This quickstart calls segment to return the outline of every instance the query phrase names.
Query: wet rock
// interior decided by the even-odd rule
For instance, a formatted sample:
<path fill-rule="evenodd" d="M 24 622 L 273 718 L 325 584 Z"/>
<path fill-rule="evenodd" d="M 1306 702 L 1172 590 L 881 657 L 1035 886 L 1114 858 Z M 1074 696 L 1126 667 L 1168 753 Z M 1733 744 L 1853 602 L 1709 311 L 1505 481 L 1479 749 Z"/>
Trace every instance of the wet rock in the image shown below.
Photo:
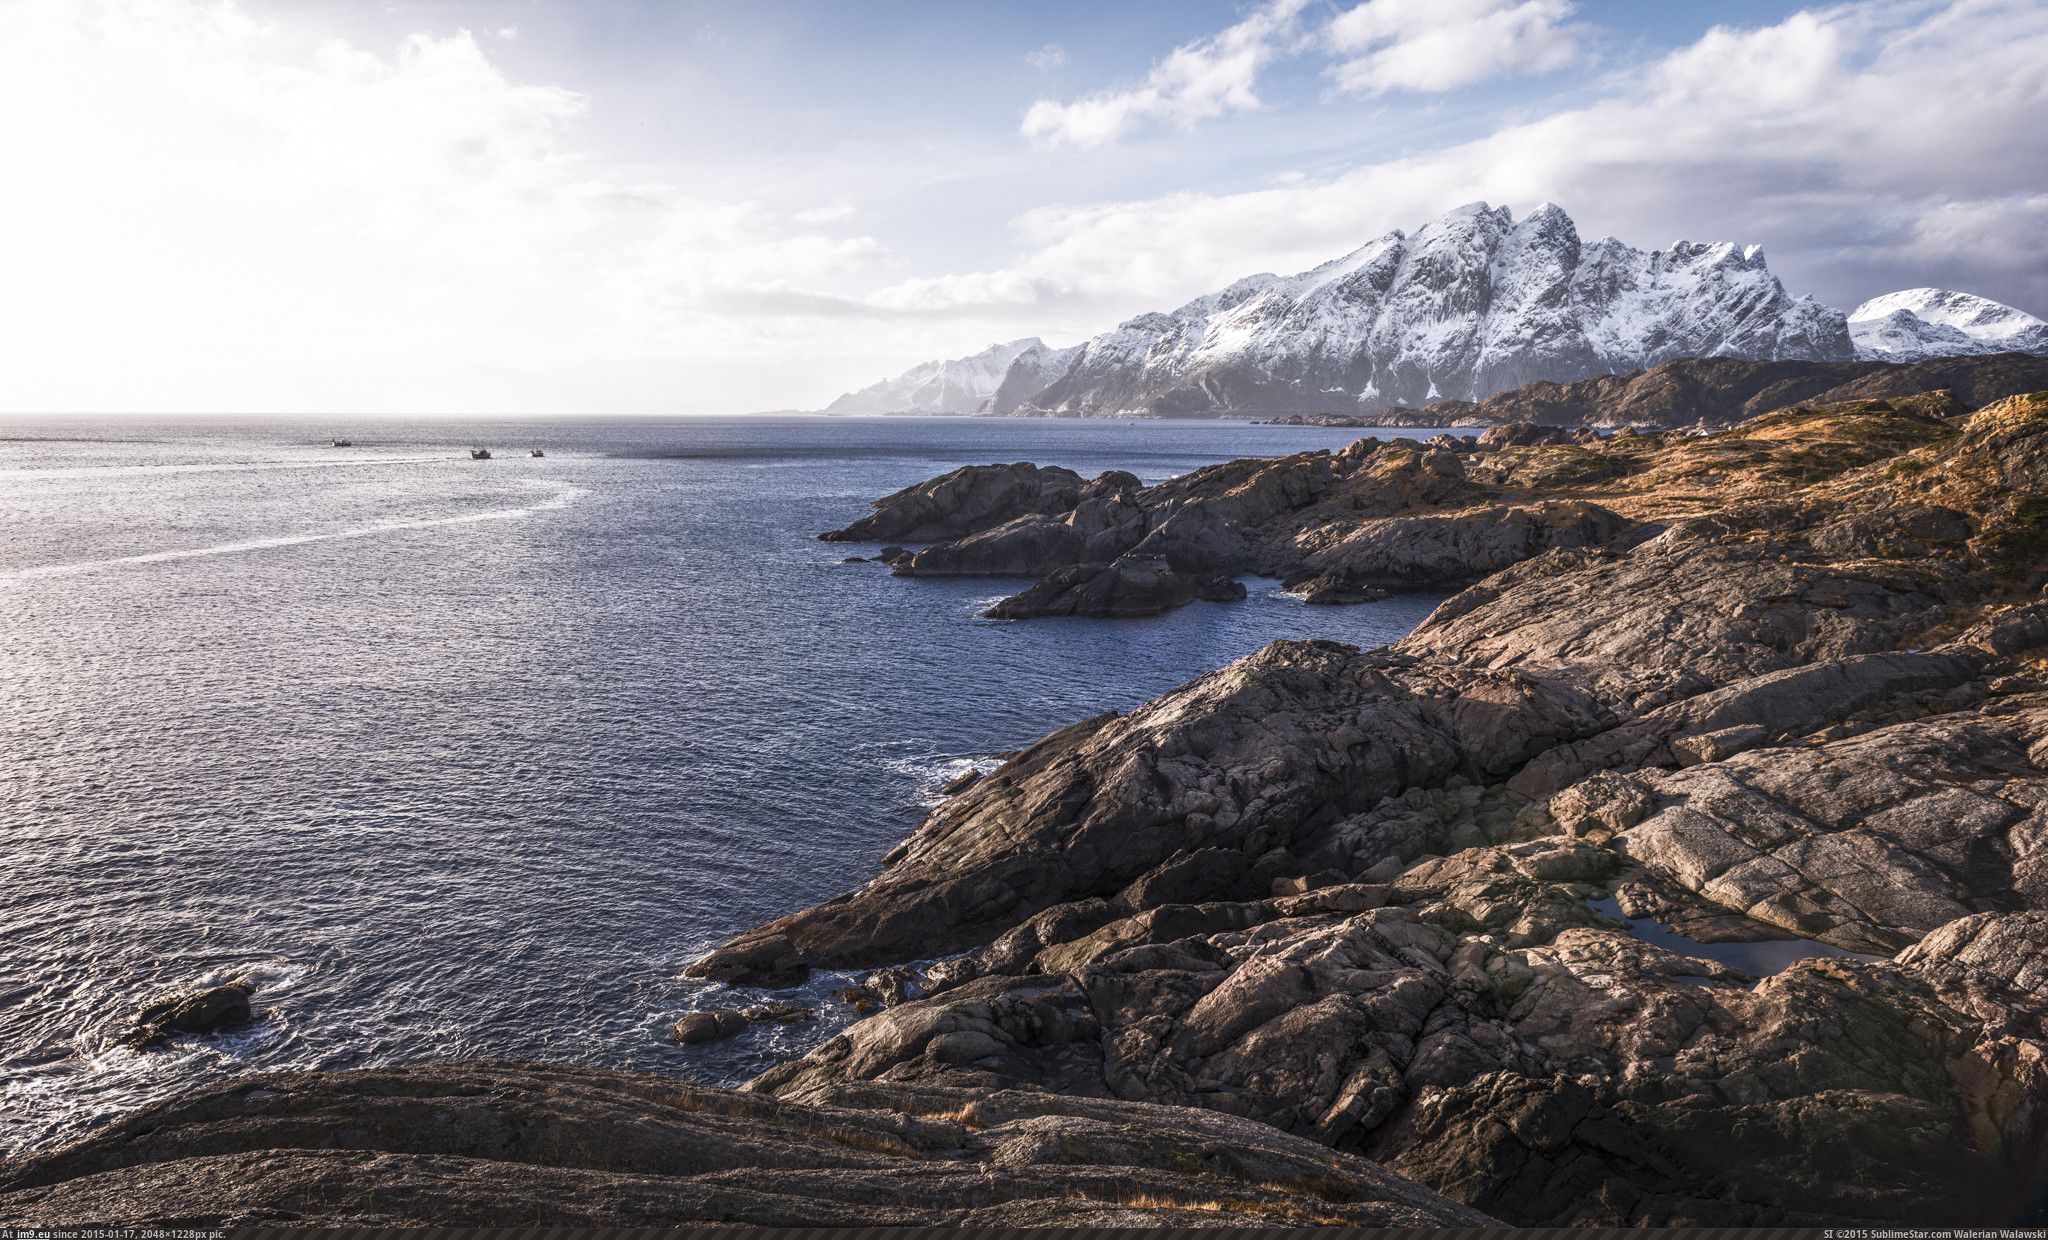
<path fill-rule="evenodd" d="M 764 1023 L 787 1024 L 815 1020 L 818 1016 L 814 1009 L 797 1004 L 783 1003 L 767 1003 L 748 1006 L 739 1010 L 739 1015 L 751 1023 Z"/>
<path fill-rule="evenodd" d="M 1324 573 L 1302 580 L 1296 580 L 1284 583 L 1286 589 L 1299 597 L 1306 603 L 1320 605 L 1351 605 L 1375 601 L 1392 596 L 1392 591 L 1377 586 L 1356 581 L 1335 573 Z"/>
<path fill-rule="evenodd" d="M 751 1019 L 738 1010 L 715 1009 L 687 1014 L 678 1020 L 671 1031 L 674 1041 L 684 1044 L 693 1044 L 733 1037 L 745 1030 Z"/>
<path fill-rule="evenodd" d="M 252 1018 L 250 996 L 255 990 L 254 984 L 246 979 L 237 979 L 223 984 L 175 993 L 150 1002 L 135 1013 L 133 1030 L 124 1038 L 125 1044 L 138 1049 L 153 1049 L 177 1034 L 206 1034 L 246 1023 Z"/>

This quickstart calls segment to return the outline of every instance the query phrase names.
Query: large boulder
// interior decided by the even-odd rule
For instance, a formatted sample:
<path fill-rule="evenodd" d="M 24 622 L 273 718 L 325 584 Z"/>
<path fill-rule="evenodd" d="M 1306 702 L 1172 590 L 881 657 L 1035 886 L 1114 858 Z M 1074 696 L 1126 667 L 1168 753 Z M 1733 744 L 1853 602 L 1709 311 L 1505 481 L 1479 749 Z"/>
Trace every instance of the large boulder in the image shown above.
<path fill-rule="evenodd" d="M 137 1011 L 125 1043 L 137 1049 L 152 1049 L 178 1034 L 208 1034 L 247 1023 L 252 1017 L 250 998 L 256 986 L 247 979 L 237 979 L 229 982 L 179 991 L 151 1001 Z"/>
<path fill-rule="evenodd" d="M 874 512 L 840 530 L 820 535 L 825 541 L 933 542 L 979 532 L 1023 515 L 1060 513 L 1071 509 L 1078 499 L 1083 480 L 1071 470 L 1023 463 L 971 466 L 913 485 L 874 502 Z"/>

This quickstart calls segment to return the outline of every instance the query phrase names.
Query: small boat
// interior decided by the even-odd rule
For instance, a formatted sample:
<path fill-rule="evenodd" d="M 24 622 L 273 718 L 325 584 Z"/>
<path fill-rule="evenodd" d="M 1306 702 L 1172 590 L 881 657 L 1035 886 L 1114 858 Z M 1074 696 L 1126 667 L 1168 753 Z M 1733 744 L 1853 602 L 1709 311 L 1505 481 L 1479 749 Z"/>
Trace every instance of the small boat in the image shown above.
<path fill-rule="evenodd" d="M 492 459 L 492 454 L 488 449 L 482 448 L 474 448 L 470 450 L 470 458 L 473 460 L 487 460 Z"/>
<path fill-rule="evenodd" d="M 330 446 L 336 448 L 345 448 L 353 446 L 352 441 L 344 438 L 334 438 L 330 440 Z"/>
<path fill-rule="evenodd" d="M 544 451 L 538 448 L 530 449 L 529 456 L 532 458 L 543 458 L 545 455 Z"/>

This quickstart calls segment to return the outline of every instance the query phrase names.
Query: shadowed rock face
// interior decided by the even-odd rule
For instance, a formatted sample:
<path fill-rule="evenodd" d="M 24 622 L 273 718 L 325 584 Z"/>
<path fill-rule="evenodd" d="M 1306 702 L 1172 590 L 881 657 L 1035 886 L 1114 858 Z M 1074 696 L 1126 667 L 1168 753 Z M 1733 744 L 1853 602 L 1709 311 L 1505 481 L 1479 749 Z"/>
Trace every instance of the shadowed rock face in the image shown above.
<path fill-rule="evenodd" d="M 789 979 L 813 964 L 872 965 L 966 949 L 916 977 L 921 995 L 859 1023 L 749 1088 L 792 1098 L 852 1081 L 1013 1086 L 1213 1108 L 1366 1155 L 1513 1223 L 1995 1223 L 2019 1217 L 2048 1182 L 2048 920 L 2048 601 L 2048 523 L 2031 500 L 2048 482 L 2048 397 L 2019 397 L 1959 418 L 1940 397 L 1777 413 L 1722 434 L 1508 447 L 1400 491 L 1375 520 L 1433 508 L 1457 488 L 1489 488 L 1520 504 L 1595 503 L 1632 527 L 1604 545 L 1551 549 L 1478 581 L 1391 649 L 1281 642 L 1123 716 L 1100 716 L 1049 737 L 934 810 L 865 889 L 744 934 L 694 967 L 729 980 Z M 1707 944 L 1801 937 L 1859 953 L 1803 960 L 1766 978 L 1660 945 L 1595 910 L 1606 901 Z M 1346 486 L 1328 457 L 1229 466 L 1181 519 L 1227 533 L 1248 481 L 1275 467 L 1305 496 Z"/>
<path fill-rule="evenodd" d="M 1486 1226 L 1498 1223 L 1371 1164 L 1253 1122 L 1201 1111 L 1010 1092 L 860 1085 L 825 1090 L 796 1103 L 635 1074 L 541 1065 L 462 1064 L 389 1071 L 256 1076 L 143 1110 L 77 1146 L 0 1170 L 0 1217 L 17 1226 L 226 1226 L 295 1223 L 378 1226 L 747 1224 L 759 1226 L 1132 1226 L 1203 1225 Z"/>

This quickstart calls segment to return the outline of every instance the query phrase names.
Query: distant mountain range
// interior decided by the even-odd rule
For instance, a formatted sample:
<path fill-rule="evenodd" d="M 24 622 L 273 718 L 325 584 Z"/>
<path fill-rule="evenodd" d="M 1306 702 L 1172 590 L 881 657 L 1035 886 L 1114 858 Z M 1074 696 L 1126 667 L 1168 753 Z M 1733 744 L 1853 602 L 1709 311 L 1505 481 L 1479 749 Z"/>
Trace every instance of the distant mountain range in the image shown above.
<path fill-rule="evenodd" d="M 963 358 L 922 363 L 897 376 L 837 398 L 823 411 L 830 414 L 880 414 L 910 412 L 943 413 L 971 413 L 980 411 L 1003 382 L 1015 362 L 1029 354 L 1047 352 L 1046 347 L 1034 337 L 995 345 Z"/>
<path fill-rule="evenodd" d="M 2011 307 L 1966 293 L 1916 288 L 1872 299 L 1847 316 L 1808 297 L 1792 298 L 1768 269 L 1759 247 L 1681 242 L 1649 252 L 1606 238 L 1584 244 L 1567 213 L 1548 203 L 1518 222 L 1507 209 L 1479 203 L 1458 208 L 1411 234 L 1394 231 L 1341 258 L 1294 276 L 1256 275 L 1166 313 L 1143 314 L 1075 346 L 1058 350 L 1033 337 L 992 346 L 967 358 L 929 363 L 832 402 L 830 413 L 979 413 L 1066 416 L 1194 416 L 1314 413 L 1361 416 L 1439 401 L 1477 401 L 1539 379 L 1562 382 L 1637 371 L 1680 358 L 1824 362 L 1871 360 L 1906 362 L 2003 352 L 2048 353 L 2048 324 Z"/>
<path fill-rule="evenodd" d="M 1935 358 L 2013 352 L 2048 355 L 2048 323 L 2015 308 L 1971 294 L 1931 288 L 1918 288 L 1892 293 L 1865 302 L 1848 315 L 1848 326 L 1859 357 L 1877 360 L 1912 362 Z"/>

